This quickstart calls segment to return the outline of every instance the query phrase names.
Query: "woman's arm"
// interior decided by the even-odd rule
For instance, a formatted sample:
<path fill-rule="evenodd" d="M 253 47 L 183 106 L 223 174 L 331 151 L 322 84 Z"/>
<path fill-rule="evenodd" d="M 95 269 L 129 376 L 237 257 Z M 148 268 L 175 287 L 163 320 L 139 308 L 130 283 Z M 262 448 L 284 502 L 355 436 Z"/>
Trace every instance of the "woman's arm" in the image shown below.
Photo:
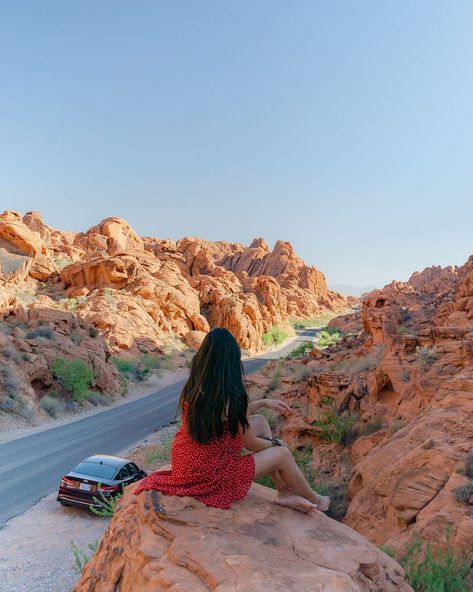
<path fill-rule="evenodd" d="M 279 400 L 271 399 L 260 399 L 248 403 L 248 414 L 250 415 L 254 413 L 261 408 L 266 408 L 271 409 L 283 415 L 287 415 L 291 410 L 289 406 L 284 402 Z"/>
<path fill-rule="evenodd" d="M 267 407 L 266 406 L 266 400 L 264 399 L 261 399 L 249 402 L 248 407 L 248 414 L 252 414 L 256 412 L 258 409 Z"/>
<path fill-rule="evenodd" d="M 250 426 L 245 429 L 241 426 L 239 428 L 239 434 L 243 443 L 245 449 L 255 452 L 270 448 L 273 446 L 272 442 L 268 440 L 261 438 L 257 437 Z"/>

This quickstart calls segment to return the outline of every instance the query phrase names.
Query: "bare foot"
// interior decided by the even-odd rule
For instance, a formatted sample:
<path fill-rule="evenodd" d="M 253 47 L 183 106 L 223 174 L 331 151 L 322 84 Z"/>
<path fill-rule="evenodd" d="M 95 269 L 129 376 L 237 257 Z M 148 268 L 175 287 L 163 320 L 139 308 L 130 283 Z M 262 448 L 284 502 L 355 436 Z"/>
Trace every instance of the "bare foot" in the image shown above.
<path fill-rule="evenodd" d="M 276 503 L 279 505 L 297 510 L 306 513 L 314 512 L 319 507 L 303 497 L 293 493 L 294 492 L 288 491 L 290 492 L 278 492 L 276 496 Z"/>
<path fill-rule="evenodd" d="M 331 502 L 330 498 L 327 496 L 322 496 L 316 493 L 315 494 L 317 506 L 317 507 L 320 511 L 325 512 L 328 510 Z"/>

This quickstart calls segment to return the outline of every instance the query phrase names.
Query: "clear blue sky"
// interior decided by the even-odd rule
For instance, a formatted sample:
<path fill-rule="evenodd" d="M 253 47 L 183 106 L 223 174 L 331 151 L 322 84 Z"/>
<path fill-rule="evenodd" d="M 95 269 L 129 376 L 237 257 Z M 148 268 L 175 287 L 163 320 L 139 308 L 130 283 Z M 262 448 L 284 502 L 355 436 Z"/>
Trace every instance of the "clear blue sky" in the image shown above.
<path fill-rule="evenodd" d="M 126 1 L 48 0 L 0 0 L 0 209 L 39 210 L 54 227 L 82 231 L 110 214 L 123 216 L 143 235 L 177 238 L 188 235 L 248 243 L 254 236 L 264 236 L 270 244 L 279 238 L 291 241 L 305 260 L 323 270 L 331 283 L 382 284 L 433 264 L 462 264 L 473 251 L 473 34 L 473 1 L 461 1 L 213 0 Z"/>

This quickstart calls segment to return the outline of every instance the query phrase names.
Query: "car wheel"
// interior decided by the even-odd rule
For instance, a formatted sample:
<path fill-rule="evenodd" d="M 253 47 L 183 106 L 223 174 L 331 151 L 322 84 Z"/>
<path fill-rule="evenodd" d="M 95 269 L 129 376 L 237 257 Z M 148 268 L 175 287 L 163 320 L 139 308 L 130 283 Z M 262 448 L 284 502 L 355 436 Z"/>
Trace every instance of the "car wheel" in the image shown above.
<path fill-rule="evenodd" d="M 63 500 L 59 500 L 61 505 L 65 507 L 69 507 L 70 504 L 69 504 Z"/>

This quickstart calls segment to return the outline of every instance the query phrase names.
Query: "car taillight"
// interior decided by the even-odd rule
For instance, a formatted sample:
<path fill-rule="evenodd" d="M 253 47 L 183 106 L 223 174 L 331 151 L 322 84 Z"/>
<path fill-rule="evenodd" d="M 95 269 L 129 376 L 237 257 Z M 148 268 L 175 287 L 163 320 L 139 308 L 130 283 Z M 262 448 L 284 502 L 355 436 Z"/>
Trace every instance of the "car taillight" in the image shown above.
<path fill-rule="evenodd" d="M 98 487 L 99 492 L 100 491 L 109 492 L 117 491 L 119 489 L 119 485 L 117 485 L 109 486 L 100 484 Z"/>
<path fill-rule="evenodd" d="M 72 480 L 66 477 L 63 477 L 61 481 L 61 486 L 68 488 L 69 487 L 75 487 L 75 481 Z"/>

